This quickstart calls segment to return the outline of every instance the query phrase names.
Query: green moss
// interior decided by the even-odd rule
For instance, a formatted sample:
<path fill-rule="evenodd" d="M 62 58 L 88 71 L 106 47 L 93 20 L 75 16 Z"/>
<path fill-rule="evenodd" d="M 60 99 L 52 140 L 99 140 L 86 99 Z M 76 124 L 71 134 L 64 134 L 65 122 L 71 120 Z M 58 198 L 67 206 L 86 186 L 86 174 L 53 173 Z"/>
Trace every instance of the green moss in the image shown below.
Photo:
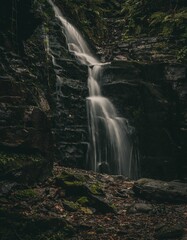
<path fill-rule="evenodd" d="M 90 185 L 89 188 L 92 194 L 97 195 L 103 195 L 103 192 L 99 184 L 97 183 Z"/>
<path fill-rule="evenodd" d="M 83 175 L 75 173 L 64 171 L 63 171 L 60 176 L 60 177 L 62 180 L 70 182 L 71 181 L 79 181 L 83 182 L 85 181 L 85 177 Z"/>
<path fill-rule="evenodd" d="M 66 209 L 67 207 L 67 210 L 72 211 L 78 211 L 76 210 L 80 209 L 80 205 L 76 202 L 65 200 L 64 199 L 63 203 Z"/>
<path fill-rule="evenodd" d="M 79 203 L 81 205 L 86 205 L 89 201 L 87 197 L 83 196 L 84 197 L 80 197 L 77 201 L 77 203 Z"/>
<path fill-rule="evenodd" d="M 65 181 L 77 181 L 78 179 L 72 174 L 66 171 L 63 171 L 60 176 L 59 178 L 60 178 Z"/>
<path fill-rule="evenodd" d="M 32 183 L 42 177 L 45 172 L 42 168 L 46 162 L 46 159 L 41 156 L 40 154 L 35 154 L 37 155 L 31 154 L 13 153 L 9 153 L 1 151 L 0 152 L 0 175 L 1 179 L 13 179 L 17 181 Z"/>
<path fill-rule="evenodd" d="M 19 190 L 14 193 L 14 196 L 19 199 L 25 199 L 36 198 L 37 196 L 37 192 L 33 189 L 26 189 L 22 190 Z"/>
<path fill-rule="evenodd" d="M 2 152 L 1 150 L 0 155 L 0 174 L 3 173 L 8 172 L 11 170 L 19 169 L 20 168 L 25 165 L 28 165 L 32 163 L 38 163 L 42 161 L 43 161 L 43 157 L 39 155 L 32 155 L 22 154 L 12 153 Z"/>
<path fill-rule="evenodd" d="M 78 187 L 83 186 L 83 183 L 79 181 L 71 181 L 73 182 L 68 181 L 64 181 L 65 186 L 68 187 Z"/>
<path fill-rule="evenodd" d="M 93 211 L 89 208 L 85 207 L 81 207 L 80 209 L 83 213 L 88 214 L 93 214 Z"/>

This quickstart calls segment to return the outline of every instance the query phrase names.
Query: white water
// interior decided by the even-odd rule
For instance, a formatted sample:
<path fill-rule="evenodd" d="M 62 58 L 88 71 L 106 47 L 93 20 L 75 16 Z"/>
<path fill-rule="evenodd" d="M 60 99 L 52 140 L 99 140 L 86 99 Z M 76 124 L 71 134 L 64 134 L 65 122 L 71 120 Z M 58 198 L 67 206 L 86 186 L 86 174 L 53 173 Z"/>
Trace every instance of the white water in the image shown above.
<path fill-rule="evenodd" d="M 120 174 L 132 178 L 136 178 L 137 165 L 135 157 L 133 153 L 133 144 L 130 136 L 132 129 L 128 124 L 127 120 L 118 116 L 118 114 L 112 102 L 101 94 L 101 87 L 99 83 L 102 79 L 102 71 L 105 65 L 111 63 L 102 63 L 92 54 L 85 41 L 77 29 L 64 18 L 59 8 L 51 0 L 47 0 L 52 7 L 55 13 L 55 17 L 60 21 L 63 34 L 65 35 L 69 51 L 71 53 L 75 56 L 78 62 L 84 65 L 88 66 L 88 80 L 89 96 L 87 99 L 87 107 L 90 139 L 87 163 L 88 167 L 97 172 L 102 172 L 102 171 L 113 174 Z M 53 55 L 53 63 L 56 64 Z"/>

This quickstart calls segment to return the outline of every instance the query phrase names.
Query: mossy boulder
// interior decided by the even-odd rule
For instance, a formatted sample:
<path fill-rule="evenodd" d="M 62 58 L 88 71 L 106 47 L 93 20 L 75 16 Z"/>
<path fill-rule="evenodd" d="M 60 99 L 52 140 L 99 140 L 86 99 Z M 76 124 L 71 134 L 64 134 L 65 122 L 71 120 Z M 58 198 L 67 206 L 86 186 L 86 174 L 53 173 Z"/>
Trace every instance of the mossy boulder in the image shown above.
<path fill-rule="evenodd" d="M 71 172 L 65 171 L 64 170 L 58 178 L 56 179 L 63 182 L 63 181 L 70 182 L 81 182 L 85 181 L 85 177 L 83 175 Z"/>
<path fill-rule="evenodd" d="M 79 209 L 86 213 L 87 214 L 92 214 L 92 211 L 88 208 L 90 207 L 96 209 L 97 212 L 101 212 L 105 213 L 110 212 L 115 212 L 115 208 L 103 198 L 105 195 L 100 184 L 97 182 L 86 181 L 87 178 L 89 178 L 89 175 L 79 174 L 74 173 L 70 171 L 66 171 L 56 178 L 56 184 L 61 187 L 65 189 L 65 194 L 67 198 L 74 198 L 75 200 L 74 202 L 70 201 L 64 201 L 65 206 L 72 211 L 76 211 Z"/>

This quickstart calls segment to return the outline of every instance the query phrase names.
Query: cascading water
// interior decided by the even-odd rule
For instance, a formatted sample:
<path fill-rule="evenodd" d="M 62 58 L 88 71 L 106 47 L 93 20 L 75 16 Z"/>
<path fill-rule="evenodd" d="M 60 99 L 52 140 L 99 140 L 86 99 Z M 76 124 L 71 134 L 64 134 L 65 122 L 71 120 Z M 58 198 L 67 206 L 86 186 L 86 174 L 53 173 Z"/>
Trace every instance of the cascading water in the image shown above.
<path fill-rule="evenodd" d="M 87 163 L 88 167 L 97 172 L 105 172 L 113 174 L 120 174 L 132 178 L 137 178 L 138 166 L 138 159 L 131 136 L 133 128 L 129 126 L 128 121 L 124 118 L 119 117 L 114 105 L 110 101 L 110 100 L 102 96 L 100 84 L 104 67 L 105 67 L 111 63 L 102 63 L 92 54 L 85 41 L 77 29 L 65 19 L 60 10 L 53 2 L 52 0 L 47 0 L 52 7 L 55 13 L 55 17 L 60 20 L 62 32 L 65 36 L 69 51 L 71 53 L 75 56 L 78 62 L 84 65 L 88 66 L 88 79 L 89 97 L 87 97 L 87 107 L 89 127 L 90 142 L 89 145 Z M 57 73 L 57 80 L 59 77 Z M 54 59 L 52 59 L 54 64 Z"/>

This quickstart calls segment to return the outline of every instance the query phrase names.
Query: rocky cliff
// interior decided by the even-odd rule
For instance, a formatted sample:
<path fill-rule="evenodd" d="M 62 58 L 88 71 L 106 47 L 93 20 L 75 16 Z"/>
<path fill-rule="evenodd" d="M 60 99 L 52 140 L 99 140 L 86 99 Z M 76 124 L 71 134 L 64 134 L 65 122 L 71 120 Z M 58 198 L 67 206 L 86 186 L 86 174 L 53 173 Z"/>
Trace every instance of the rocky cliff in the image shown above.
<path fill-rule="evenodd" d="M 1 47 L 0 62 L 0 115 L 0 149 L 1 155 L 0 159 L 1 173 L 1 180 L 9 178 L 32 183 L 41 178 L 49 174 L 51 169 L 53 160 L 52 155 L 53 143 L 51 119 L 51 106 L 49 90 L 50 88 L 47 79 L 44 48 L 42 43 L 36 40 L 32 40 L 33 34 L 39 34 L 37 28 L 42 21 L 31 11 L 32 7 L 32 1 L 9 1 L 1 1 L 1 23 L 0 43 Z"/>
<path fill-rule="evenodd" d="M 135 126 L 141 159 L 142 175 L 147 177 L 166 178 L 186 178 L 187 102 L 186 37 L 186 10 L 184 1 L 168 1 L 163 5 L 160 0 L 158 5 L 152 4 L 147 1 L 138 1 L 137 5 L 132 1 L 88 1 L 80 3 L 79 1 L 55 1 L 64 13 L 81 31 L 92 47 L 93 51 L 97 52 L 103 61 L 111 61 L 111 65 L 103 72 L 103 91 L 114 103 L 121 115 L 129 120 L 131 125 Z M 57 160 L 66 165 L 85 168 L 85 163 L 88 137 L 86 105 L 85 98 L 88 94 L 87 85 L 87 69 L 77 64 L 75 58 L 68 53 L 65 39 L 51 8 L 46 1 L 24 1 L 3 0 L 0 18 L 1 29 L 0 38 L 1 51 L 0 58 L 0 132 L 0 163 L 2 167 L 1 178 L 5 179 L 9 177 L 32 181 L 50 172 L 53 160 Z M 58 81 L 55 75 L 53 58 L 55 56 L 56 64 L 62 66 L 61 73 L 63 81 Z M 53 56 L 48 51 L 49 46 L 53 52 Z M 161 24 L 159 29 L 156 27 Z"/>

